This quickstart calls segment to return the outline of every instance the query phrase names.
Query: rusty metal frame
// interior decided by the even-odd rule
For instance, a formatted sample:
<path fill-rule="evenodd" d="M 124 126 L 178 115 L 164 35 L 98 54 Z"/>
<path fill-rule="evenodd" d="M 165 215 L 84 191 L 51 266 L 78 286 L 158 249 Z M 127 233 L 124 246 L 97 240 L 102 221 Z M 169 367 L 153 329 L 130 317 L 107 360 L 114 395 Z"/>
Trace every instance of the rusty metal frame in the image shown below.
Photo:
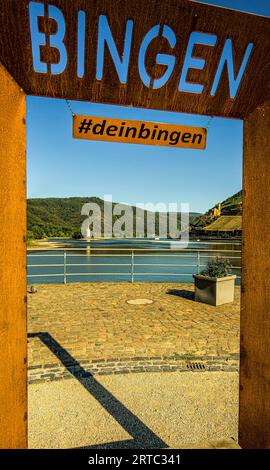
<path fill-rule="evenodd" d="M 241 341 L 239 441 L 244 448 L 270 448 L 270 281 L 269 272 L 270 194 L 270 167 L 269 163 L 270 145 L 270 63 L 268 58 L 270 50 L 270 19 L 184 0 L 148 0 L 102 0 L 91 2 L 84 0 L 33 0 L 44 5 L 47 13 L 49 3 L 61 8 L 67 19 L 65 44 L 69 54 L 68 68 L 60 75 L 34 73 L 33 69 L 28 10 L 29 0 L 2 0 L 0 7 L 0 128 L 1 143 L 0 154 L 0 206 L 2 222 L 0 226 L 0 342 L 1 372 L 0 399 L 0 448 L 27 448 L 26 330 L 26 202 L 25 179 L 26 148 L 25 117 L 25 96 L 29 94 L 148 108 L 243 119 L 244 123 L 243 238 L 243 269 L 241 303 Z M 125 85 L 119 82 L 113 62 L 108 53 L 102 82 L 97 81 L 89 54 L 86 59 L 84 78 L 78 78 L 76 74 L 76 25 L 78 8 L 88 12 L 86 48 L 91 48 L 97 39 L 98 16 L 105 13 L 110 20 L 117 47 L 121 50 L 127 19 L 133 18 L 136 31 L 129 72 L 129 80 Z M 174 30 L 184 46 L 176 52 L 176 66 L 170 81 L 160 91 L 144 86 L 138 76 L 137 58 L 142 37 L 154 24 L 169 24 Z M 215 96 L 209 97 L 210 88 L 224 42 L 229 35 L 237 45 L 235 61 L 237 71 L 249 40 L 253 42 L 254 50 L 236 100 L 232 100 L 228 95 L 228 75 L 222 74 L 222 82 Z M 204 71 L 190 70 L 189 81 L 203 84 L 205 88 L 201 95 L 178 92 L 179 75 L 191 31 L 201 31 L 218 35 L 219 40 L 215 51 L 196 46 L 195 53 L 206 60 L 207 65 Z M 147 67 L 154 78 L 160 77 L 162 70 L 155 60 L 157 52 L 168 52 L 168 45 L 159 37 L 160 43 L 154 43 L 151 52 L 147 57 Z M 58 58 L 55 50 L 46 46 L 42 52 L 47 62 L 57 63 Z M 45 20 L 44 31 L 50 33 L 54 26 Z"/>

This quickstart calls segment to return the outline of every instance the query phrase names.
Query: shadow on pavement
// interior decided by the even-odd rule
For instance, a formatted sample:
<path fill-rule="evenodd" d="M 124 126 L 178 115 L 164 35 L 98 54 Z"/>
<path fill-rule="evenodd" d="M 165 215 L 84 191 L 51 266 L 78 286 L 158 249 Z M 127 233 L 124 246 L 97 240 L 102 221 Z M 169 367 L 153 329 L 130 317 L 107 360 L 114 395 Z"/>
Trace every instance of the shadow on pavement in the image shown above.
<path fill-rule="evenodd" d="M 39 332 L 37 333 L 29 333 L 27 338 L 39 338 L 62 363 L 72 376 L 76 378 L 83 386 L 120 425 L 133 439 L 114 442 L 91 446 L 81 447 L 89 449 L 93 448 L 100 449 L 120 449 L 124 448 L 143 449 L 156 449 L 169 447 L 135 415 L 128 409 L 102 385 L 88 372 L 84 369 L 76 359 L 72 356 L 47 332 Z"/>
<path fill-rule="evenodd" d="M 187 290 L 181 289 L 183 290 L 172 289 L 167 291 L 167 294 L 176 296 L 189 300 L 195 301 L 195 296 L 194 292 Z"/>

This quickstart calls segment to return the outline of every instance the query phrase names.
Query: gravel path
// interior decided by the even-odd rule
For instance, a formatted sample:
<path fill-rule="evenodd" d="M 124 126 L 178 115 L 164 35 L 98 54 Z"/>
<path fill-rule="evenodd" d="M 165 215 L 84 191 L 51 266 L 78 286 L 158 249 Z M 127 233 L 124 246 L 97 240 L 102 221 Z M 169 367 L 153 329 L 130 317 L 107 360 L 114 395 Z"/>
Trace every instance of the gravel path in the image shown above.
<path fill-rule="evenodd" d="M 215 372 L 163 373 L 136 373 L 127 375 L 123 374 L 64 380 L 29 385 L 29 448 L 74 448 L 78 447 L 133 448 L 163 448 L 167 446 L 177 448 L 185 447 L 185 444 L 233 438 L 237 439 L 238 401 L 238 374 L 234 372 Z"/>

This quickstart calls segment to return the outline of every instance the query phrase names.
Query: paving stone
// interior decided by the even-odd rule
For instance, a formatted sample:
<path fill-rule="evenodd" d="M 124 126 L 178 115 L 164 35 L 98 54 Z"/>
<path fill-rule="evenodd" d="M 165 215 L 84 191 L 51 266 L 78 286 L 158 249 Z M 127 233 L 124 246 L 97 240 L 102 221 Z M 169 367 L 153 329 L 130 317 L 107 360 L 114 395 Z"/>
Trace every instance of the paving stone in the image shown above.
<path fill-rule="evenodd" d="M 28 330 L 31 335 L 28 340 L 29 380 L 39 380 L 42 373 L 52 374 L 56 377 L 65 374 L 66 369 L 61 362 L 61 358 L 67 367 L 83 367 L 86 371 L 105 372 L 105 364 L 116 371 L 142 369 L 160 370 L 185 360 L 215 361 L 212 367 L 232 367 L 232 359 L 238 366 L 239 352 L 240 290 L 237 286 L 234 303 L 216 307 L 194 302 L 192 294 L 194 290 L 193 284 L 183 283 L 176 284 L 164 283 L 80 283 L 66 284 L 39 285 L 37 294 L 33 296 L 29 295 L 28 306 Z M 145 298 L 155 301 L 150 305 L 129 305 L 125 301 L 136 298 Z M 191 294 L 182 297 L 181 290 Z M 46 334 L 46 342 L 42 342 L 42 334 Z M 175 295 L 167 294 L 174 290 Z"/>

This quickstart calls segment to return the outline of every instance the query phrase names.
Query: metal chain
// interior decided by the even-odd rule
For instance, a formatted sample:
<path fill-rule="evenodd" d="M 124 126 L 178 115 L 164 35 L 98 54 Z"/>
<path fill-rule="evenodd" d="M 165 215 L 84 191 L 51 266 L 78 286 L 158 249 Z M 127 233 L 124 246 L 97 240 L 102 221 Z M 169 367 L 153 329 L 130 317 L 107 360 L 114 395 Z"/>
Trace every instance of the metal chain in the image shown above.
<path fill-rule="evenodd" d="M 72 117 L 75 116 L 75 112 L 74 114 L 71 104 L 69 100 L 66 100 L 66 103 L 68 108 L 72 115 Z M 210 116 L 210 117 L 207 123 L 206 128 L 208 131 L 210 127 L 214 118 L 214 116 Z"/>
<path fill-rule="evenodd" d="M 75 116 L 75 112 L 74 114 L 71 104 L 69 100 L 66 100 L 66 103 L 68 108 L 72 115 L 72 117 Z"/>
<path fill-rule="evenodd" d="M 214 118 L 214 116 L 211 116 L 208 121 L 206 127 L 206 128 L 208 131 L 210 127 Z"/>

